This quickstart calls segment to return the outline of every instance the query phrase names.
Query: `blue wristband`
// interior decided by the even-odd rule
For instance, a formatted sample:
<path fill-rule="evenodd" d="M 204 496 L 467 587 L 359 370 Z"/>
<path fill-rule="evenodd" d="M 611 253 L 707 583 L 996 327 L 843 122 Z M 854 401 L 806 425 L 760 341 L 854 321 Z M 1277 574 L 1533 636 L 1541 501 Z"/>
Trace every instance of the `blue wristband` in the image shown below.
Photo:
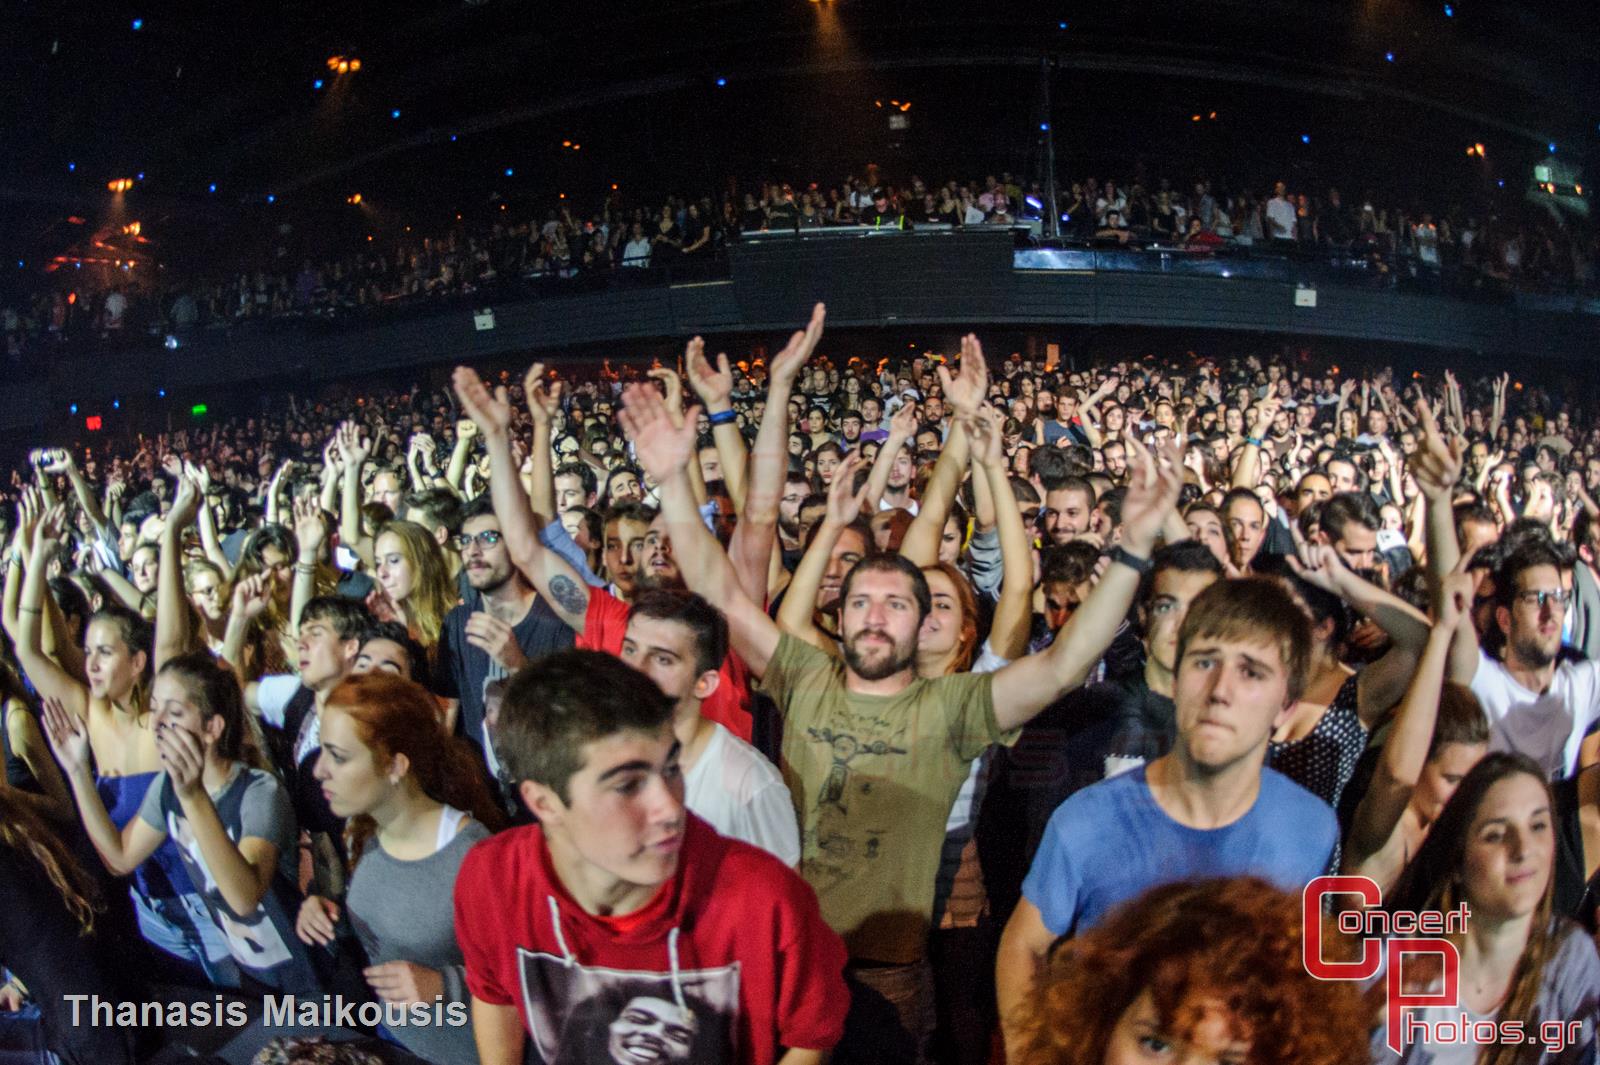
<path fill-rule="evenodd" d="M 708 417 L 709 424 L 714 427 L 735 422 L 737 417 L 736 413 L 732 409 L 711 414 Z"/>

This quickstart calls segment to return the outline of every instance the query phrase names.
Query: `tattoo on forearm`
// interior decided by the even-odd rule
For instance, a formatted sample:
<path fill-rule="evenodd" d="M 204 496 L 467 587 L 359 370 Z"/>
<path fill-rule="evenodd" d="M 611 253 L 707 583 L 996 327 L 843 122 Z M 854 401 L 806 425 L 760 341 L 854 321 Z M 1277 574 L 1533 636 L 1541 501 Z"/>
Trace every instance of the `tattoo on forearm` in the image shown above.
<path fill-rule="evenodd" d="M 574 580 L 566 576 L 555 576 L 550 583 L 550 594 L 560 608 L 569 613 L 576 614 L 584 613 L 587 607 L 587 594 Z"/>

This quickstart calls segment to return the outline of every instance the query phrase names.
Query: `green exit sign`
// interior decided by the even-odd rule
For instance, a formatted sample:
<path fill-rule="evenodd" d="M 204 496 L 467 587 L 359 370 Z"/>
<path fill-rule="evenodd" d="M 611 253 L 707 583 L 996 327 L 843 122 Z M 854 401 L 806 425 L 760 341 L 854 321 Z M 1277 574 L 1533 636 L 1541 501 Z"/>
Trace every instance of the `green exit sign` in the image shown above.
<path fill-rule="evenodd" d="M 203 403 L 193 405 L 191 409 L 191 414 L 198 417 L 207 413 L 208 409 L 207 405 Z"/>

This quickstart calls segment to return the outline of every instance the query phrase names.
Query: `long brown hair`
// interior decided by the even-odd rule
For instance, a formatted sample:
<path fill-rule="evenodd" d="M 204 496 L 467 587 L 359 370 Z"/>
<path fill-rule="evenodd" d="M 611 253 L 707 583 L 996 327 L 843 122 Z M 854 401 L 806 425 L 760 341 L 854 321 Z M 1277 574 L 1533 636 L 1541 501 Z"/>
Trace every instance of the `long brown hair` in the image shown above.
<path fill-rule="evenodd" d="M 13 790 L 0 805 L 0 844 L 33 861 L 60 895 L 70 914 L 78 923 L 81 935 L 87 935 L 93 930 L 95 915 L 104 908 L 97 885 L 78 863 L 62 841 L 59 831 L 35 809 L 36 797 Z"/>
<path fill-rule="evenodd" d="M 504 815 L 489 791 L 482 762 L 467 742 L 446 732 L 436 699 L 418 685 L 392 674 L 377 672 L 346 678 L 329 693 L 326 706 L 349 715 L 362 742 L 371 750 L 375 763 L 382 766 L 401 753 L 409 760 L 409 772 L 423 793 L 435 801 L 462 810 L 494 832 L 505 825 Z M 363 813 L 349 819 L 346 831 L 352 862 L 357 861 L 378 826 L 372 816 Z"/>
<path fill-rule="evenodd" d="M 445 616 L 458 602 L 457 590 L 449 575 L 448 565 L 438 543 L 427 529 L 413 521 L 393 520 L 379 527 L 374 537 L 374 543 L 386 533 L 392 534 L 400 541 L 400 551 L 412 569 L 414 585 L 403 607 L 412 631 L 431 654 L 439 641 Z"/>
<path fill-rule="evenodd" d="M 1544 790 L 1551 818 L 1556 816 L 1557 806 L 1542 767 L 1527 756 L 1509 752 L 1492 752 L 1479 761 L 1459 784 L 1386 901 L 1387 909 L 1451 911 L 1466 901 L 1460 881 L 1469 835 L 1480 806 L 1495 783 L 1523 774 L 1537 781 Z M 1553 859 L 1545 889 L 1533 916 L 1527 943 L 1512 978 L 1505 1002 L 1497 1016 L 1500 1021 L 1520 1021 L 1531 1032 L 1546 967 L 1561 939 L 1557 922 L 1551 921 L 1556 872 Z M 1478 1065 L 1508 1065 L 1520 1061 L 1527 1048 L 1523 1043 L 1501 1043 L 1483 1048 Z"/>
<path fill-rule="evenodd" d="M 950 667 L 950 673 L 966 672 L 969 668 L 976 654 L 978 630 L 978 614 L 976 597 L 968 578 L 953 564 L 941 562 L 921 567 L 924 574 L 938 572 L 947 578 L 952 584 L 961 614 L 961 631 Z"/>

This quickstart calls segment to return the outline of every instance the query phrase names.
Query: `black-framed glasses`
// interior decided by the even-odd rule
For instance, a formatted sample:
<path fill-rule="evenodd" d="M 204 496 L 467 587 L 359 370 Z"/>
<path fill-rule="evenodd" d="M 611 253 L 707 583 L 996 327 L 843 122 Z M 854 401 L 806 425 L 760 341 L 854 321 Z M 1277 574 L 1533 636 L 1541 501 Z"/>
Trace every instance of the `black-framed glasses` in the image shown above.
<path fill-rule="evenodd" d="M 501 543 L 503 537 L 501 532 L 497 530 L 485 530 L 475 534 L 458 534 L 455 539 L 459 549 L 464 552 L 475 542 L 482 548 L 486 550 L 494 547 Z"/>
<path fill-rule="evenodd" d="M 1515 598 L 1521 604 L 1542 609 L 1546 604 L 1553 604 L 1564 609 L 1572 600 L 1572 594 L 1564 590 L 1531 590 L 1518 593 Z"/>

